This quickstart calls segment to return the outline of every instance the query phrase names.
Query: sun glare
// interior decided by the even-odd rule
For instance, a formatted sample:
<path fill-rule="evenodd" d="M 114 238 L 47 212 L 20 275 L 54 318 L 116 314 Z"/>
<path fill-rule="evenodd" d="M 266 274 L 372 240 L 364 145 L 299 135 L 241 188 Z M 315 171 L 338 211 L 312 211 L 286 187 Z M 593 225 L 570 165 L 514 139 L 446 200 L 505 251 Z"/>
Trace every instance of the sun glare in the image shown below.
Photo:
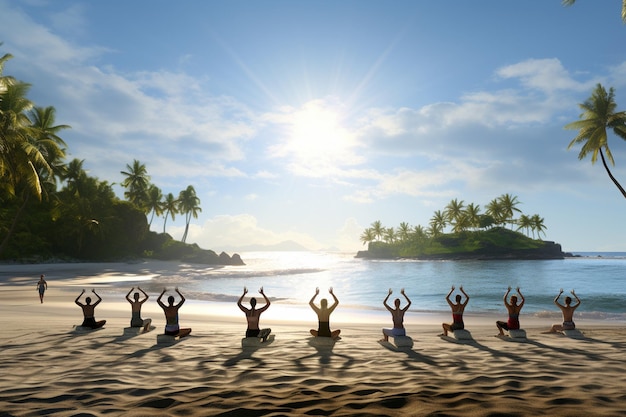
<path fill-rule="evenodd" d="M 292 113 L 289 120 L 289 127 L 288 136 L 283 151 L 293 157 L 297 163 L 302 164 L 310 169 L 323 168 L 346 164 L 350 165 L 355 163 L 357 159 L 353 152 L 355 145 L 354 135 L 342 125 L 342 113 L 339 107 L 320 100 L 316 100 L 305 104 L 302 108 Z"/>

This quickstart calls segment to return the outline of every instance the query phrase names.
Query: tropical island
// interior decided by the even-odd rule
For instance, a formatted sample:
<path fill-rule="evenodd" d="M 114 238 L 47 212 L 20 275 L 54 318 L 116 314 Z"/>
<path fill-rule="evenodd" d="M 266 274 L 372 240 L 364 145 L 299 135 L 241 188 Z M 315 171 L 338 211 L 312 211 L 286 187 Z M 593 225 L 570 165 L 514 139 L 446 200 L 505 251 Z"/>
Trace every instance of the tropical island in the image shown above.
<path fill-rule="evenodd" d="M 164 196 L 160 188 L 151 182 L 145 165 L 136 159 L 121 172 L 125 200 L 116 196 L 112 184 L 89 175 L 83 167 L 84 160 L 76 159 L 66 162 L 67 146 L 59 134 L 70 126 L 55 123 L 55 107 L 39 107 L 27 98 L 30 85 L 2 73 L 4 65 L 12 56 L 5 53 L 0 59 L 0 261 L 21 263 L 88 261 L 113 261 L 147 258 L 222 265 L 239 265 L 244 264 L 238 254 L 230 255 L 200 248 L 197 244 L 186 243 L 191 217 L 196 218 L 201 211 L 200 202 L 192 185 L 179 192 L 177 197 L 172 192 Z M 177 213 L 185 217 L 185 228 L 181 241 L 174 240 L 166 231 L 167 218 L 174 219 Z M 163 233 L 149 231 L 154 216 L 164 216 Z"/>
<path fill-rule="evenodd" d="M 520 203 L 517 197 L 506 193 L 492 200 L 487 204 L 485 214 L 481 213 L 480 206 L 472 203 L 466 205 L 462 200 L 454 199 L 442 210 L 435 211 L 426 229 L 420 225 L 412 227 L 404 221 L 396 228 L 385 228 L 380 221 L 376 221 L 362 233 L 360 240 L 369 247 L 367 251 L 359 251 L 356 256 L 360 258 L 381 259 L 403 258 L 432 260 L 475 259 L 483 260 L 500 259 L 562 259 L 570 254 L 563 253 L 560 244 L 540 239 L 541 234 L 545 234 L 546 227 L 543 218 L 537 214 L 529 216 L 524 214 L 517 207 Z M 516 212 L 520 214 L 518 218 L 514 218 Z"/>

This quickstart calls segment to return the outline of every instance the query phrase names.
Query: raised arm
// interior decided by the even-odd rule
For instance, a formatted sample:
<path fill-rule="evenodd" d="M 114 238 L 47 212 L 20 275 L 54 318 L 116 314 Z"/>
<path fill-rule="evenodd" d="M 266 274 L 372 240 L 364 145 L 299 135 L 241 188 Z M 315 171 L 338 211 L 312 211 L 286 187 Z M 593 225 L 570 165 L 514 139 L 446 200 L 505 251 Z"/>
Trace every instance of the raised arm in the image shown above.
<path fill-rule="evenodd" d="M 470 298 L 468 294 L 464 291 L 463 286 L 459 286 L 461 287 L 459 288 L 461 292 L 466 298 L 463 304 L 463 306 L 466 306 Z"/>
<path fill-rule="evenodd" d="M 519 287 L 517 287 L 516 290 L 518 294 L 519 294 L 521 299 L 521 303 L 519 305 L 520 308 L 524 305 L 525 301 L 525 299 L 522 293 L 521 292 Z"/>
<path fill-rule="evenodd" d="M 242 302 L 244 297 L 247 293 L 248 291 L 246 287 L 244 286 L 243 292 L 241 296 L 238 300 L 237 304 L 240 309 L 241 310 L 245 313 L 247 313 L 249 310 L 247 308 L 243 306 Z"/>
<path fill-rule="evenodd" d="M 316 312 L 319 312 L 319 308 L 314 304 L 315 297 L 316 298 L 319 293 L 319 288 L 316 288 L 315 294 L 313 296 L 310 300 L 309 303 L 310 307 Z"/>
<path fill-rule="evenodd" d="M 95 291 L 95 289 L 92 289 L 92 293 L 99 299 L 93 304 L 94 307 L 98 305 L 102 300 L 102 299 Z"/>
<path fill-rule="evenodd" d="M 162 292 L 157 299 L 157 303 L 163 308 L 165 308 L 166 307 L 164 303 L 162 302 L 162 298 L 165 293 L 166 293 L 166 289 L 164 288 Z"/>
<path fill-rule="evenodd" d="M 84 288 L 81 293 L 79 295 L 75 300 L 75 303 L 80 306 L 82 307 L 83 305 L 79 300 L 81 296 L 85 293 L 85 292 Z"/>
<path fill-rule="evenodd" d="M 452 294 L 455 288 L 456 287 L 452 286 L 450 291 L 449 292 L 446 297 L 446 300 L 450 307 L 453 307 L 454 305 L 451 300 L 450 297 Z"/>
<path fill-rule="evenodd" d="M 575 293 L 574 289 L 573 291 L 572 289 L 571 293 L 575 298 L 577 302 L 576 305 L 572 306 L 575 308 L 578 307 L 581 303 L 581 301 Z"/>
<path fill-rule="evenodd" d="M 141 301 L 139 302 L 142 304 L 149 299 L 149 295 L 142 289 L 139 287 L 137 287 L 138 291 L 139 291 L 143 294 L 145 298 Z"/>
<path fill-rule="evenodd" d="M 130 303 L 132 303 L 132 301 L 130 297 L 130 295 L 132 292 L 134 288 L 133 286 L 126 295 L 126 300 Z"/>
<path fill-rule="evenodd" d="M 405 288 L 401 289 L 401 293 L 405 298 L 407 302 L 407 304 L 403 309 L 403 311 L 407 311 L 411 304 L 411 301 L 406 294 L 404 289 Z"/>
<path fill-rule="evenodd" d="M 339 301 L 335 294 L 332 287 L 329 288 L 329 293 L 330 293 L 334 300 L 334 301 L 333 305 L 329 308 L 329 312 L 332 312 L 338 306 L 339 302 Z"/>
<path fill-rule="evenodd" d="M 392 289 L 390 287 L 387 295 L 383 302 L 383 303 L 387 310 L 392 311 L 392 309 L 387 303 L 388 300 L 392 293 Z"/>
<path fill-rule="evenodd" d="M 508 296 L 511 290 L 511 286 L 510 288 L 509 286 L 503 298 L 505 305 L 509 306 L 510 305 L 508 301 Z"/>
<path fill-rule="evenodd" d="M 558 301 L 561 296 L 563 292 L 563 289 L 560 289 L 560 291 L 556 297 L 554 299 L 554 304 L 558 306 L 558 307 L 562 307 L 562 305 Z"/>
<path fill-rule="evenodd" d="M 263 296 L 265 301 L 265 305 L 257 311 L 261 312 L 259 313 L 263 312 L 268 309 L 271 303 L 268 297 L 265 295 L 263 287 L 261 287 L 259 291 L 259 293 Z"/>
<path fill-rule="evenodd" d="M 181 298 L 181 300 L 177 306 L 178 307 L 182 306 L 183 304 L 186 300 L 185 298 L 179 290 L 178 288 L 175 288 L 175 290 L 177 293 Z"/>

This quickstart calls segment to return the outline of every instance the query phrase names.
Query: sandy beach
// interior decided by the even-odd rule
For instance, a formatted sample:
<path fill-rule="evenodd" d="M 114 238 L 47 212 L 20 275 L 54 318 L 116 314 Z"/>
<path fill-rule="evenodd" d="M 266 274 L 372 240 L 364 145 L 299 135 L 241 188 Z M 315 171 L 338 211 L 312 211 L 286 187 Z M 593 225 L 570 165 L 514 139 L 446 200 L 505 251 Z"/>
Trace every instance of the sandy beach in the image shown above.
<path fill-rule="evenodd" d="M 181 326 L 193 328 L 190 336 L 171 344 L 157 344 L 157 336 L 163 332 L 164 320 L 153 291 L 142 315 L 153 318 L 154 331 L 126 336 L 123 329 L 129 325 L 130 307 L 123 298 L 106 297 L 96 311 L 96 318 L 108 320 L 104 329 L 78 333 L 73 327 L 81 322 L 80 309 L 72 302 L 80 290 L 78 284 L 92 283 L 104 270 L 97 264 L 86 274 L 83 263 L 74 280 L 53 283 L 40 305 L 34 286 L 37 279 L 36 266 L 3 266 L 0 284 L 0 355 L 2 366 L 0 377 L 0 416 L 292 416 L 305 415 L 342 416 L 626 416 L 626 360 L 626 326 L 623 322 L 581 321 L 577 323 L 586 339 L 580 340 L 560 335 L 543 334 L 552 320 L 521 320 L 529 338 L 521 342 L 496 338 L 495 317 L 467 315 L 465 322 L 475 341 L 465 342 L 439 337 L 441 321 L 450 321 L 448 315 L 425 318 L 408 313 L 404 324 L 415 345 L 411 348 L 397 348 L 392 344 L 380 343 L 380 328 L 390 323 L 345 321 L 339 313 L 330 327 L 342 329 L 342 338 L 332 346 L 319 346 L 313 342 L 307 330 L 316 324 L 311 320 L 290 320 L 270 315 L 262 318 L 262 327 L 271 327 L 275 338 L 262 346 L 241 348 L 245 325 L 243 316 L 218 314 L 219 310 L 181 309 Z M 116 275 L 133 274 L 132 266 L 107 266 L 106 274 Z"/>

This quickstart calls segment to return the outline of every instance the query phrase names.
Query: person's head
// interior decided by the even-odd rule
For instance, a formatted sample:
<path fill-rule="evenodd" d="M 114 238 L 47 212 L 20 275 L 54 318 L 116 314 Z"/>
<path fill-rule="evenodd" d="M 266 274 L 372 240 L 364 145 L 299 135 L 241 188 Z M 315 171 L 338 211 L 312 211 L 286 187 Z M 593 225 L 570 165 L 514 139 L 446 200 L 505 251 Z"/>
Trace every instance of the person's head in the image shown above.
<path fill-rule="evenodd" d="M 41 274 L 43 275 L 40 275 L 40 279 L 42 279 L 43 280 L 45 275 Z"/>
<path fill-rule="evenodd" d="M 168 298 L 168 302 L 170 306 L 172 306 L 174 302 L 175 301 L 174 296 L 169 296 Z"/>
<path fill-rule="evenodd" d="M 399 298 L 396 298 L 394 301 L 395 307 L 398 308 L 400 307 L 401 302 Z"/>
<path fill-rule="evenodd" d="M 256 297 L 255 299 L 254 297 L 250 299 L 250 304 L 252 308 L 256 308 L 255 307 L 257 303 Z"/>
<path fill-rule="evenodd" d="M 572 301 L 572 298 L 568 296 L 565 299 L 565 303 L 568 307 L 571 303 Z"/>
<path fill-rule="evenodd" d="M 460 303 L 462 299 L 462 296 L 459 294 L 457 294 L 455 298 L 457 303 Z"/>
<path fill-rule="evenodd" d="M 516 305 L 517 305 L 517 300 L 518 300 L 517 296 L 513 295 L 510 300 L 511 300 L 511 304 Z"/>
<path fill-rule="evenodd" d="M 139 296 L 140 296 L 138 292 L 135 292 L 133 296 L 135 301 L 138 301 L 139 300 Z"/>
<path fill-rule="evenodd" d="M 87 302 L 85 303 L 89 305 L 91 303 L 91 299 L 90 297 L 86 297 L 85 301 Z"/>
<path fill-rule="evenodd" d="M 320 305 L 322 309 L 326 309 L 327 307 L 328 302 L 327 299 L 323 299 L 320 301 Z"/>

